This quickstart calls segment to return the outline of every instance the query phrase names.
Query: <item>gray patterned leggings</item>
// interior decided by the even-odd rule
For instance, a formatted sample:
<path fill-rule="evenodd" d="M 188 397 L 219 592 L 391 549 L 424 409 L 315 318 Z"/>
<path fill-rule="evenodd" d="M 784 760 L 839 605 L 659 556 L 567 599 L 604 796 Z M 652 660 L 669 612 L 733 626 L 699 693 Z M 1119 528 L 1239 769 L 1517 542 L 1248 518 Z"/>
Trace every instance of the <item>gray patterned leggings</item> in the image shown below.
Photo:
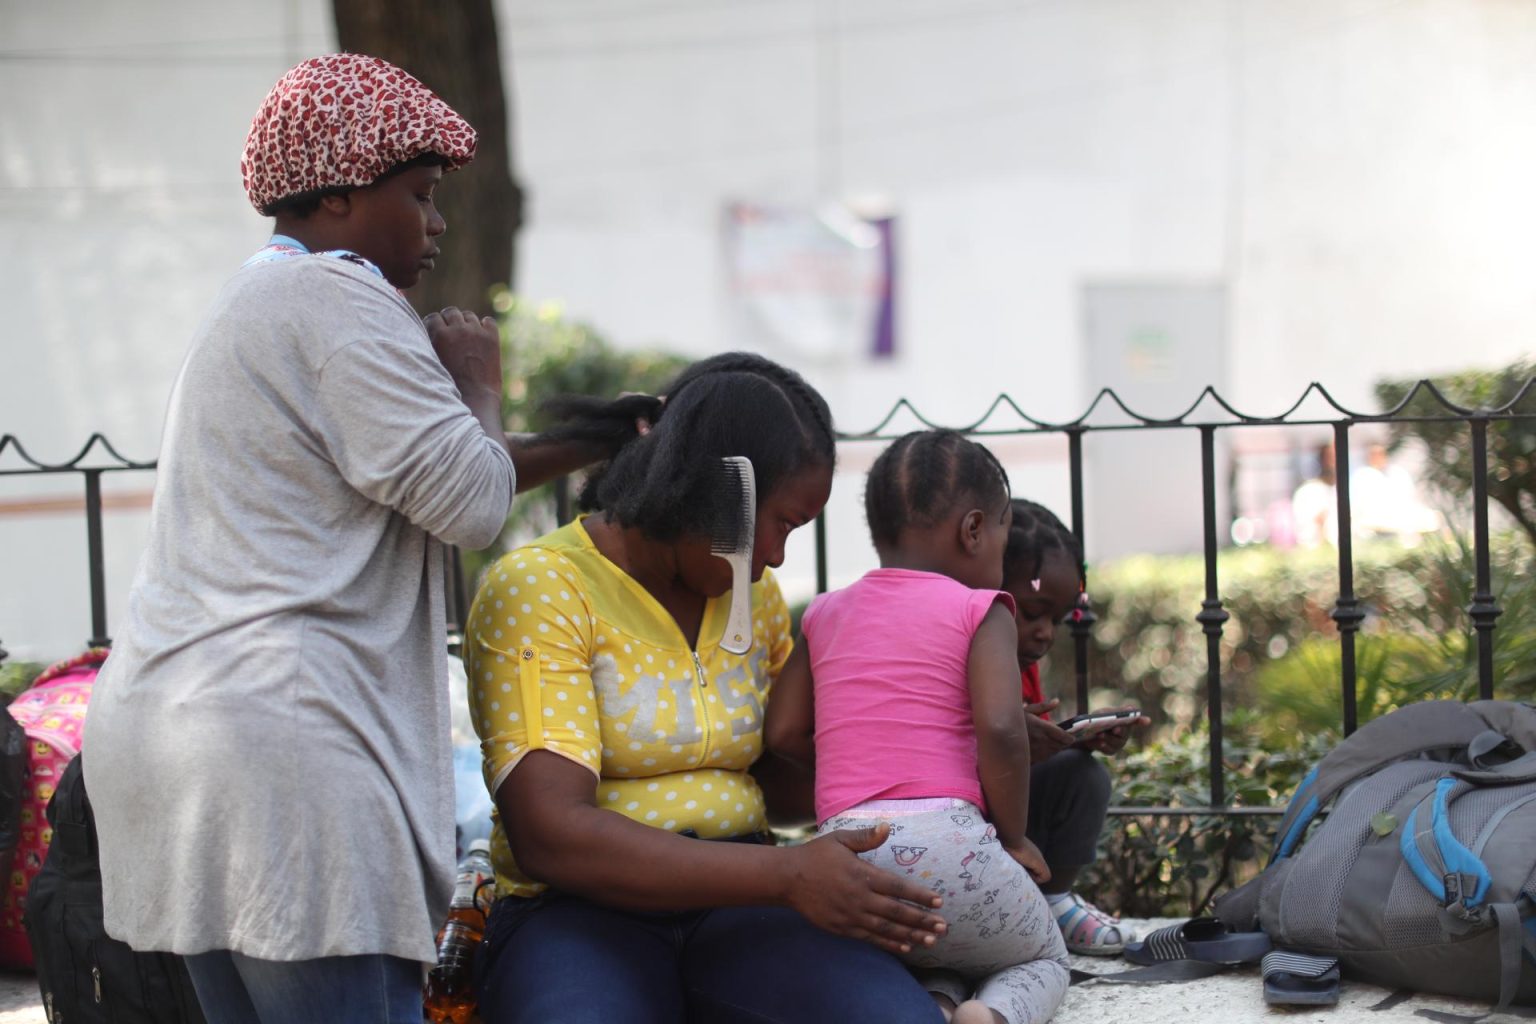
<path fill-rule="evenodd" d="M 1044 896 L 1025 870 L 1001 846 L 992 827 L 976 806 L 960 799 L 934 799 L 873 801 L 853 807 L 829 819 L 818 831 L 865 827 L 884 821 L 891 822 L 891 837 L 878 849 L 859 855 L 871 864 L 926 885 L 944 898 L 941 912 L 949 931 L 932 946 L 915 949 L 902 958 L 929 991 L 947 996 L 957 1004 L 973 997 L 1002 1015 L 1011 1024 L 1045 1024 L 1065 996 L 1069 980 L 1066 948 Z"/>

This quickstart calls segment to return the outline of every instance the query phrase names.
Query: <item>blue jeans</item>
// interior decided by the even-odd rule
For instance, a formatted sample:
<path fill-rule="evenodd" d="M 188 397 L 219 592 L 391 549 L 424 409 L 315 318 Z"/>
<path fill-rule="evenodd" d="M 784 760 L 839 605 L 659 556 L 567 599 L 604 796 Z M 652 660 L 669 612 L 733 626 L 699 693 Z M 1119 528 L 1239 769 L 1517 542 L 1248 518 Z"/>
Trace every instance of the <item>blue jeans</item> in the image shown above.
<path fill-rule="evenodd" d="M 229 951 L 213 951 L 184 958 L 208 1024 L 421 1024 L 423 1017 L 422 965 L 414 961 L 380 955 L 341 956 L 292 962 L 260 960 Z"/>
<path fill-rule="evenodd" d="M 483 1024 L 766 1024 L 839 1024 L 862 1020 L 896 1024 L 943 1024 L 935 1003 L 895 958 L 868 944 L 828 934 L 788 908 L 754 907 L 659 913 L 628 912 L 596 905 L 575 897 L 551 894 L 530 899 L 505 898 L 496 903 L 475 966 Z"/>

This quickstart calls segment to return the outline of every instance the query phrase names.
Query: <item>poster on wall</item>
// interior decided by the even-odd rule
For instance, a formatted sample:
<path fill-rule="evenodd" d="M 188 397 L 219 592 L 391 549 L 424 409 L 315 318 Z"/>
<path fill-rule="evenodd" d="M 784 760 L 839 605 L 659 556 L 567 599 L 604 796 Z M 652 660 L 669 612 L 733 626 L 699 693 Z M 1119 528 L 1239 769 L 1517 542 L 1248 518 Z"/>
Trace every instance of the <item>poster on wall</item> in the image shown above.
<path fill-rule="evenodd" d="M 744 347 L 825 364 L 891 357 L 896 351 L 894 217 L 865 218 L 838 204 L 814 209 L 733 202 L 725 210 L 723 229 L 727 274 L 727 299 L 738 343 Z"/>
<path fill-rule="evenodd" d="M 1135 412 L 1150 418 L 1172 418 L 1184 413 L 1207 385 L 1224 393 L 1227 381 L 1227 294 L 1223 282 L 1134 281 L 1086 282 L 1081 291 L 1084 381 L 1092 382 L 1084 406 L 1103 388 L 1110 388 Z M 1202 466 L 1199 435 L 1192 431 L 1103 431 L 1085 442 L 1086 534 L 1096 559 L 1108 559 L 1136 553 L 1178 553 L 1203 549 Z M 1215 442 L 1219 480 L 1226 480 L 1232 431 L 1218 431 Z M 1216 492 L 1218 522 L 1229 522 L 1229 492 L 1223 485 Z"/>

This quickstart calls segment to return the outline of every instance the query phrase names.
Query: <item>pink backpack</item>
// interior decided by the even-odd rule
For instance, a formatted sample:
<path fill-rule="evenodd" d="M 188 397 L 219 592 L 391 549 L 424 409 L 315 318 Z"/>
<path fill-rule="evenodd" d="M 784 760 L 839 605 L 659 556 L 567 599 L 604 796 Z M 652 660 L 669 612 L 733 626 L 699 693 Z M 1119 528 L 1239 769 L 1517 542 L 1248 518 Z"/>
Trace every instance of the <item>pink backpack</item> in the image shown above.
<path fill-rule="evenodd" d="M 95 648 L 77 657 L 51 666 L 11 703 L 7 709 L 26 734 L 26 765 L 22 782 L 19 841 L 9 878 L 5 880 L 4 899 L 0 906 L 0 965 L 15 968 L 32 968 L 33 956 L 21 919 L 29 886 L 42 866 L 52 836 L 44 813 L 66 766 L 79 752 L 86 711 L 93 682 L 109 651 Z"/>

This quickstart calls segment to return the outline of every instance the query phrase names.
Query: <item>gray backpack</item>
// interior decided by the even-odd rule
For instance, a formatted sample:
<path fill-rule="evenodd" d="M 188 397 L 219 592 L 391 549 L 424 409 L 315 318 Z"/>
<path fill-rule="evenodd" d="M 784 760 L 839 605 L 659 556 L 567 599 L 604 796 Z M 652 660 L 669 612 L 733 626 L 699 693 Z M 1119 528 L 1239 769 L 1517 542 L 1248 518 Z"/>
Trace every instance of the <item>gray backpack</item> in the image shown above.
<path fill-rule="evenodd" d="M 1276 946 L 1338 958 L 1344 975 L 1375 984 L 1472 998 L 1504 1005 L 1536 1003 L 1536 707 L 1507 701 L 1434 701 L 1404 707 L 1362 727 L 1321 760 L 1299 787 L 1278 827 L 1276 850 L 1263 874 L 1217 900 L 1215 915 L 1234 930 L 1265 930 Z"/>

